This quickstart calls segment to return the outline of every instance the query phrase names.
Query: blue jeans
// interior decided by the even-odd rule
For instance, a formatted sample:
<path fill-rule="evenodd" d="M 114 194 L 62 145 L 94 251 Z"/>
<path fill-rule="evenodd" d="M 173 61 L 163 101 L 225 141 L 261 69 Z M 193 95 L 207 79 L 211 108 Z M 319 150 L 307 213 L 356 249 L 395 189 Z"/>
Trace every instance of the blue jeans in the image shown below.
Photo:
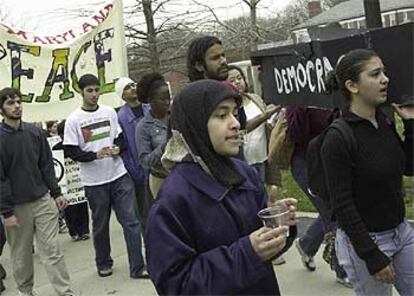
<path fill-rule="evenodd" d="M 318 218 L 312 223 L 300 239 L 300 245 L 305 253 L 310 256 L 314 256 L 317 252 L 324 239 L 324 234 L 329 231 L 334 230 L 333 224 L 330 220 L 330 213 L 323 200 L 319 197 L 310 195 L 307 190 L 308 184 L 307 170 L 305 156 L 301 153 L 294 153 L 291 164 L 291 170 L 293 178 L 302 190 L 308 197 L 317 210 L 319 214 Z"/>
<path fill-rule="evenodd" d="M 144 233 L 145 230 L 149 212 L 154 200 L 149 189 L 148 181 L 146 179 L 145 184 L 137 183 L 139 182 L 134 182 L 135 193 L 136 203 L 137 214 L 140 221 L 141 227 Z"/>
<path fill-rule="evenodd" d="M 324 240 L 324 234 L 330 231 L 335 231 L 337 224 L 331 221 L 331 214 L 329 210 L 322 199 L 317 196 L 313 196 L 309 194 L 307 189 L 308 185 L 307 169 L 305 157 L 304 153 L 294 153 L 291 164 L 291 170 L 293 178 L 302 190 L 308 197 L 317 210 L 319 215 L 308 228 L 299 240 L 299 243 L 303 251 L 309 256 L 315 256 Z M 347 276 L 340 266 L 336 266 L 335 271 L 337 276 L 341 278 Z"/>
<path fill-rule="evenodd" d="M 372 233 L 369 234 L 381 251 L 391 259 L 396 272 L 396 276 L 394 285 L 400 295 L 405 296 L 414 295 L 414 230 L 407 222 L 403 222 L 395 228 L 387 231 Z M 340 229 L 338 229 L 336 239 L 337 258 L 345 270 L 356 294 L 357 295 L 392 295 L 392 285 L 377 281 L 374 277 L 370 275 L 364 261 L 358 257 L 352 245 L 348 236 Z"/>
<path fill-rule="evenodd" d="M 142 245 L 141 240 L 141 227 L 136 212 L 134 185 L 129 175 L 126 174 L 121 177 L 109 183 L 95 186 L 85 186 L 85 192 L 92 212 L 93 232 L 93 239 L 96 256 L 96 265 L 98 270 L 100 270 L 112 267 L 113 261 L 110 255 L 111 248 L 110 248 L 109 225 L 111 212 L 111 208 L 113 209 L 119 222 L 123 229 L 127 249 L 130 272 L 130 276 L 136 276 L 141 274 L 144 268 L 144 262 L 141 249 Z"/>

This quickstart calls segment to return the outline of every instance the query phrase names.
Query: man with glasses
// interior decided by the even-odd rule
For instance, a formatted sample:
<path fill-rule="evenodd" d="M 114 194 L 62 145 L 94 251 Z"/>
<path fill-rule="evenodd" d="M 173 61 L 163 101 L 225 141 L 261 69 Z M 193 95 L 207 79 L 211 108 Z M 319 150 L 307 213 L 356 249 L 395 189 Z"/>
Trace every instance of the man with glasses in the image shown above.
<path fill-rule="evenodd" d="M 78 82 L 83 100 L 82 107 L 74 111 L 66 120 L 63 143 L 66 154 L 75 161 L 79 162 L 81 179 L 85 189 L 85 194 L 92 212 L 93 239 L 96 256 L 96 263 L 98 275 L 102 277 L 110 276 L 112 272 L 113 261 L 110 254 L 109 222 L 112 207 L 122 227 L 128 253 L 129 269 L 130 278 L 141 278 L 145 276 L 145 267 L 141 249 L 141 230 L 139 221 L 136 214 L 134 197 L 135 195 L 133 183 L 125 168 L 122 159 L 118 156 L 124 145 L 122 130 L 119 125 L 115 109 L 102 105 L 98 105 L 100 90 L 99 82 L 96 76 L 89 74 L 84 74 Z"/>
<path fill-rule="evenodd" d="M 119 97 L 123 99 L 125 103 L 120 109 L 118 113 L 118 121 L 123 131 L 124 143 L 124 148 L 120 153 L 126 168 L 134 182 L 138 213 L 143 229 L 145 229 L 146 222 L 150 206 L 152 205 L 152 198 L 148 190 L 148 182 L 147 177 L 148 175 L 144 168 L 139 164 L 138 153 L 135 138 L 135 133 L 136 127 L 149 110 L 149 105 L 139 101 L 136 89 L 136 83 L 131 79 L 126 77 L 122 77 L 115 83 L 115 91 Z"/>

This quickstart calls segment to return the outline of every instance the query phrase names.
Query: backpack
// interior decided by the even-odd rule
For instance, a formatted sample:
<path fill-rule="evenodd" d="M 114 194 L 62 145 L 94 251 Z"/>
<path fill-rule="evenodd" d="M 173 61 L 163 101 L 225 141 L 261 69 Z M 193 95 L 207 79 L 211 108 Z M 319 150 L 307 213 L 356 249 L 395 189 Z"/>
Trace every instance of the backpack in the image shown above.
<path fill-rule="evenodd" d="M 308 147 L 306 156 L 308 180 L 308 193 L 314 196 L 320 197 L 324 202 L 327 208 L 331 210 L 330 198 L 326 180 L 326 174 L 323 168 L 321 156 L 321 149 L 325 136 L 330 129 L 335 129 L 339 131 L 347 147 L 346 148 L 350 153 L 353 163 L 353 167 L 355 164 L 354 157 L 357 151 L 357 143 L 350 125 L 342 118 L 337 118 L 319 135 L 310 141 Z"/>
<path fill-rule="evenodd" d="M 294 142 L 287 132 L 288 124 L 285 112 L 281 111 L 281 112 L 276 122 L 275 126 L 272 130 L 270 134 L 268 150 L 268 167 L 276 167 L 280 169 L 285 170 L 289 169 L 295 146 Z"/>

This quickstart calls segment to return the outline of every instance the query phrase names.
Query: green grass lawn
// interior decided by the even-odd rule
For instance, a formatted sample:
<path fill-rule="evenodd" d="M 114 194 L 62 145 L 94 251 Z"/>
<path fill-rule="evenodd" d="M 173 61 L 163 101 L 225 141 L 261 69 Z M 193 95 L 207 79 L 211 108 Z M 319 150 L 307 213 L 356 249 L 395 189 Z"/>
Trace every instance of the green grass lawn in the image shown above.
<path fill-rule="evenodd" d="M 298 186 L 291 175 L 290 171 L 286 171 L 282 173 L 282 182 L 283 186 L 281 190 L 281 194 L 282 198 L 289 197 L 295 197 L 298 201 L 298 207 L 299 211 L 314 212 L 316 211 L 309 199 L 302 191 Z M 404 177 L 404 188 L 406 193 L 405 197 L 406 211 L 406 217 L 409 219 L 414 219 L 414 177 Z"/>
<path fill-rule="evenodd" d="M 406 210 L 406 217 L 409 219 L 414 219 L 414 177 L 404 177 L 405 200 Z"/>

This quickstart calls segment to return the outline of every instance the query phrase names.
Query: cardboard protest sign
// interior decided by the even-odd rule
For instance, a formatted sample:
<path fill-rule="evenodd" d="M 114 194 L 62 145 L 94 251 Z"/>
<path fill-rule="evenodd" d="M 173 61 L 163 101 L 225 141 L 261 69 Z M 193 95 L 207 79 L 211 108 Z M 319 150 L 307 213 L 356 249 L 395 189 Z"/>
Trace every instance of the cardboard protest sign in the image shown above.
<path fill-rule="evenodd" d="M 85 195 L 84 188 L 81 182 L 80 175 L 80 171 L 78 163 L 69 158 L 64 158 L 63 150 L 52 150 L 55 172 L 58 183 L 61 188 L 63 196 L 67 199 L 69 205 L 73 205 L 87 201 Z"/>
<path fill-rule="evenodd" d="M 286 105 L 296 104 L 300 105 L 326 107 L 341 106 L 343 102 L 336 100 L 331 96 L 326 94 L 324 81 L 328 72 L 332 70 L 341 56 L 351 50 L 358 48 L 369 48 L 377 52 L 383 61 L 390 81 L 388 92 L 388 102 L 400 102 L 414 95 L 414 44 L 413 40 L 414 32 L 414 22 L 403 25 L 357 33 L 351 31 L 352 35 L 346 36 L 339 34 L 340 38 L 332 40 L 332 33 L 330 38 L 325 40 L 321 39 L 309 42 L 257 51 L 252 53 L 253 64 L 260 65 L 264 100 L 268 102 Z"/>

